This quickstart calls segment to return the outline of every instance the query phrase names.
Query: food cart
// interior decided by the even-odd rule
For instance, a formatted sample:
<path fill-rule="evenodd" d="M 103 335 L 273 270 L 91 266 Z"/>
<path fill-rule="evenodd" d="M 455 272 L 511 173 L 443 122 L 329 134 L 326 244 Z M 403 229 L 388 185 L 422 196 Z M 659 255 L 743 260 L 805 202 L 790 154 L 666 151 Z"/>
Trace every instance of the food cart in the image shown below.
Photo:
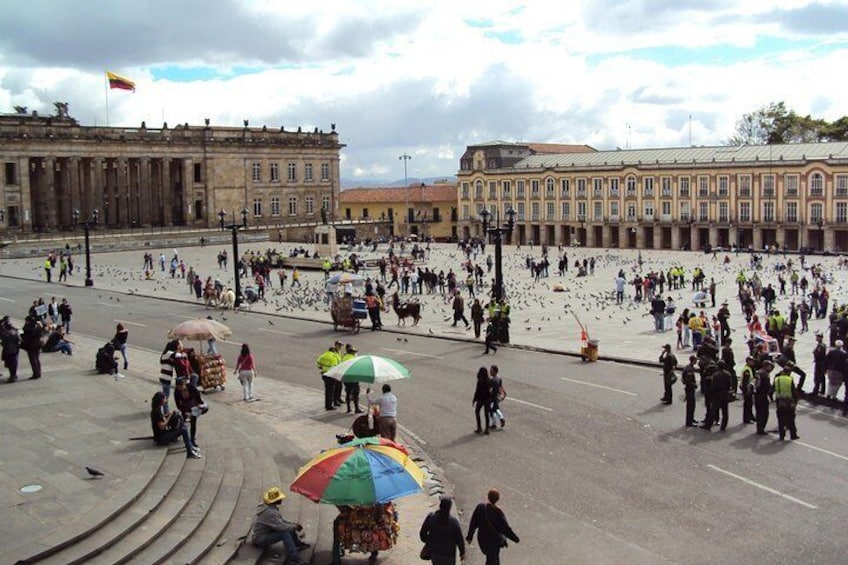
<path fill-rule="evenodd" d="M 365 301 L 348 295 L 338 295 L 334 297 L 330 310 L 335 331 L 340 327 L 347 328 L 352 333 L 359 333 L 361 325 L 361 320 L 367 316 L 367 310 L 365 306 Z"/>

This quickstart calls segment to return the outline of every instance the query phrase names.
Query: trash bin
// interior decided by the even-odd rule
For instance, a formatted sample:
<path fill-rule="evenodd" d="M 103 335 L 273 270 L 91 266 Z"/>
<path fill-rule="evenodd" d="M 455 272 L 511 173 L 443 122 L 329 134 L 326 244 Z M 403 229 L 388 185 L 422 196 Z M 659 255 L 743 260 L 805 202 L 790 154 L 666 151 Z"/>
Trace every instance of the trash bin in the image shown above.
<path fill-rule="evenodd" d="M 593 362 L 598 360 L 599 350 L 599 340 L 593 339 L 588 340 L 586 350 L 585 348 L 584 360 L 589 362 Z"/>

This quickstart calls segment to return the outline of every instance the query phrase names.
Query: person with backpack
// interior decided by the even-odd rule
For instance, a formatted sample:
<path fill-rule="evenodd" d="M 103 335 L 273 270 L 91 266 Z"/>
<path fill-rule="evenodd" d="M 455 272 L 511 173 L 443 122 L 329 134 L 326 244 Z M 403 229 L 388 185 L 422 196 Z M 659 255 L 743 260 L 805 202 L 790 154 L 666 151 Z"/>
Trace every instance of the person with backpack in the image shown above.
<path fill-rule="evenodd" d="M 465 559 L 465 545 L 460 524 L 457 518 L 451 515 L 452 498 L 444 496 L 440 498 L 439 509 L 427 515 L 420 529 L 419 536 L 426 549 L 422 551 L 421 557 L 430 561 L 435 565 L 456 565 L 456 553 L 458 549 L 461 561 Z"/>

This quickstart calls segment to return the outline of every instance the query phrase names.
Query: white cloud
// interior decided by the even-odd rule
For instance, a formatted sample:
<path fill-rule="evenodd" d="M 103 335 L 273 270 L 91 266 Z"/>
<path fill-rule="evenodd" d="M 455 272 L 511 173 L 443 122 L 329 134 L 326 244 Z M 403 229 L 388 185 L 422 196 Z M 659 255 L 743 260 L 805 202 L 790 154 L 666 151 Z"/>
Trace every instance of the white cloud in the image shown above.
<path fill-rule="evenodd" d="M 13 104 L 51 113 L 53 100 L 69 101 L 72 115 L 86 125 L 105 122 L 103 69 L 116 70 L 137 82 L 137 93 L 110 92 L 110 120 L 113 125 L 200 123 L 207 117 L 215 124 L 279 127 L 329 130 L 335 122 L 343 143 L 342 176 L 363 179 L 402 180 L 401 152 L 413 154 L 407 176 L 450 176 L 458 170 L 458 159 L 468 144 L 492 140 L 585 143 L 600 148 L 682 145 L 693 144 L 719 144 L 729 137 L 740 115 L 780 99 L 796 112 L 832 120 L 844 114 L 845 96 L 833 80 L 848 55 L 848 2 L 757 0 L 585 0 L 558 4 L 512 0 L 426 1 L 327 1 L 316 4 L 255 0 L 188 0 L 170 5 L 163 14 L 129 0 L 89 0 L 57 20 L 53 1 L 35 0 L 8 6 L 0 30 L 0 109 L 9 112 Z M 179 69 L 207 68 L 206 79 L 175 81 Z M 182 23 L 189 17 L 198 33 L 186 33 Z M 34 42 L 31 38 L 48 36 L 52 42 Z"/>

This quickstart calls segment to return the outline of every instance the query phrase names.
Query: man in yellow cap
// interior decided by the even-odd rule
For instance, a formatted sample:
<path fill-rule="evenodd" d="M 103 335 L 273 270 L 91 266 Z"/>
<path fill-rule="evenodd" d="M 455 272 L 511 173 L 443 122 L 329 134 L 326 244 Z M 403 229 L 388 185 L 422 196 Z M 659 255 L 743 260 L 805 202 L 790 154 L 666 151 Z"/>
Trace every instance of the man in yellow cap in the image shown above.
<path fill-rule="evenodd" d="M 262 498 L 263 503 L 258 506 L 252 529 L 253 535 L 252 544 L 263 549 L 277 542 L 282 541 L 285 548 L 286 558 L 284 565 L 303 565 L 307 562 L 300 559 L 298 551 L 307 548 L 311 545 L 301 541 L 297 535 L 303 529 L 301 525 L 285 520 L 280 513 L 280 505 L 285 496 L 279 487 L 272 487 L 265 492 Z"/>

